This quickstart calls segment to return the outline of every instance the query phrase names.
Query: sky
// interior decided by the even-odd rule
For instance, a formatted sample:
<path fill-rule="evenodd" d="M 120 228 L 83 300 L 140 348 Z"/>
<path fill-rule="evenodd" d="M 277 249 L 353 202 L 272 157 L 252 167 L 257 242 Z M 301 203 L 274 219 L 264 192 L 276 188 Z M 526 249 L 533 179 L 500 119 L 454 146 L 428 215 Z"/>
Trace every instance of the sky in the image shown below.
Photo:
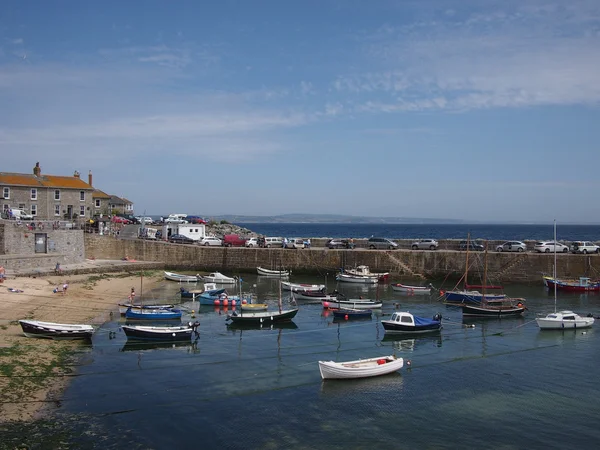
<path fill-rule="evenodd" d="M 600 4 L 597 0 L 549 1 L 424 0 L 184 1 L 2 1 L 0 11 L 0 172 L 31 173 L 36 161 L 46 175 L 93 174 L 93 187 L 133 201 L 136 214 L 271 215 L 294 213 L 532 223 L 545 222 L 600 223 Z"/>

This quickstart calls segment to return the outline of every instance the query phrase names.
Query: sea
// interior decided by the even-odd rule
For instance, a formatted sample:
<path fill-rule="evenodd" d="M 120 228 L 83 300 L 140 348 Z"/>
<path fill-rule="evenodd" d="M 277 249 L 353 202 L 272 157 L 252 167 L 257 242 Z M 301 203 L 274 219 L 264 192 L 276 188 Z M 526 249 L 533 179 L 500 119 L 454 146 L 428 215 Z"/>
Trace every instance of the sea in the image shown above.
<path fill-rule="evenodd" d="M 0 448 L 81 449 L 167 449 L 179 448 L 226 449 L 548 449 L 592 448 L 600 439 L 597 419 L 600 415 L 600 340 L 599 321 L 592 329 L 539 331 L 534 318 L 557 308 L 600 316 L 600 294 L 558 294 L 557 298 L 542 285 L 507 285 L 506 294 L 525 298 L 529 310 L 520 318 L 463 320 L 461 310 L 441 303 L 436 289 L 431 295 L 407 295 L 393 291 L 389 284 L 366 286 L 335 282 L 331 276 L 292 276 L 290 281 L 326 285 L 328 290 L 337 289 L 349 297 L 378 298 L 383 302 L 382 310 L 374 310 L 371 320 L 337 321 L 321 304 L 299 303 L 300 311 L 291 324 L 237 329 L 226 318 L 231 309 L 180 302 L 178 282 L 163 281 L 159 287 L 143 294 L 145 303 L 175 302 L 185 311 L 183 321 L 200 320 L 200 336 L 187 342 L 161 344 L 129 341 L 119 327 L 126 321 L 118 316 L 99 327 L 90 344 L 82 346 L 68 387 L 47 419 L 0 428 Z M 321 380 L 318 360 L 346 361 L 394 354 L 406 360 L 403 369 L 390 375 L 358 380 Z M 439 312 L 443 317 L 443 329 L 436 334 L 409 336 L 386 334 L 380 322 L 399 309 L 428 318 Z M 279 280 L 241 273 L 242 292 L 250 292 L 258 301 L 268 303 L 271 310 L 278 309 Z M 290 307 L 290 293 L 283 291 L 283 307 Z"/>
<path fill-rule="evenodd" d="M 297 237 L 306 238 L 354 238 L 385 237 L 395 239 L 419 239 L 423 238 L 446 239 L 466 239 L 468 233 L 472 239 L 497 240 L 552 240 L 554 233 L 554 225 L 509 224 L 339 224 L 296 223 L 234 223 L 256 233 L 268 236 Z M 568 225 L 557 225 L 557 239 L 566 241 L 581 240 L 596 241 L 600 240 L 600 225 Z"/>

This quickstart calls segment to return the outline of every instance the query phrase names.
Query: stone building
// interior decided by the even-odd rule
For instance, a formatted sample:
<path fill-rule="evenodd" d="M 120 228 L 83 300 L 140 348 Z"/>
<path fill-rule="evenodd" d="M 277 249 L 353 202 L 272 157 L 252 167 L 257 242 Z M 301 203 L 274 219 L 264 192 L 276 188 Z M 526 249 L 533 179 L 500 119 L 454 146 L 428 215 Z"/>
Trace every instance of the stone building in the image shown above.
<path fill-rule="evenodd" d="M 38 161 L 33 169 L 33 174 L 24 174 L 0 172 L 0 202 L 2 210 L 5 213 L 12 209 L 21 209 L 39 219 L 53 220 L 70 219 L 78 217 L 91 218 L 93 214 L 93 195 L 94 189 L 91 184 L 92 179 L 91 170 L 87 183 L 81 179 L 79 172 L 75 171 L 72 176 L 43 175 Z"/>
<path fill-rule="evenodd" d="M 128 214 L 133 215 L 134 212 L 133 203 L 125 198 L 117 197 L 119 196 L 111 195 L 108 203 L 111 214 Z"/>

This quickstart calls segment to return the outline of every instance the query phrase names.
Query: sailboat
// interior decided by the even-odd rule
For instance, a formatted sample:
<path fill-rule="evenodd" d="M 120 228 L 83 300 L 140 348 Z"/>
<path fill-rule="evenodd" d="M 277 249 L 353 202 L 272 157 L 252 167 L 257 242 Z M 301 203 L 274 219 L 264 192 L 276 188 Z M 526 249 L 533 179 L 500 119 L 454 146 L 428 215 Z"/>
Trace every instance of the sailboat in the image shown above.
<path fill-rule="evenodd" d="M 557 284 L 554 282 L 554 312 L 546 315 L 545 317 L 536 318 L 536 322 L 541 330 L 560 329 L 571 329 L 591 327 L 595 321 L 594 317 L 583 317 L 571 311 L 557 311 Z M 556 252 L 556 246 L 554 249 L 554 256 L 553 279 L 556 280 L 556 269 L 557 265 Z M 554 222 L 554 240 L 556 243 L 556 219 Z"/>
<path fill-rule="evenodd" d="M 226 321 L 230 321 L 235 324 L 256 324 L 260 325 L 291 321 L 295 317 L 299 310 L 298 308 L 292 308 L 285 311 L 282 307 L 282 282 L 280 279 L 279 286 L 278 311 L 267 311 L 245 312 L 242 309 L 239 314 L 236 310 L 231 314 L 228 315 Z"/>
<path fill-rule="evenodd" d="M 483 285 L 469 285 L 468 282 L 469 260 L 469 244 L 470 236 L 468 233 L 467 240 L 465 263 L 465 271 L 461 280 L 463 281 L 463 289 L 456 289 L 443 292 L 444 299 L 444 303 L 453 305 L 472 304 L 481 304 L 484 294 L 476 289 L 493 289 L 497 290 L 502 289 L 502 286 L 489 285 L 485 286 L 485 279 Z M 507 295 L 503 294 L 485 294 L 485 298 L 486 300 L 491 301 L 504 299 Z"/>
<path fill-rule="evenodd" d="M 165 305 L 151 306 L 146 308 L 141 304 L 139 308 L 131 306 L 125 311 L 125 318 L 131 320 L 174 320 L 181 319 L 182 315 L 182 311 L 178 309 L 165 307 Z M 140 274 L 141 291 L 140 300 L 143 296 L 143 270 Z"/>
<path fill-rule="evenodd" d="M 526 309 L 523 298 L 513 298 L 505 297 L 498 299 L 491 299 L 485 294 L 487 274 L 487 241 L 485 247 L 485 255 L 484 274 L 482 288 L 482 297 L 479 304 L 469 303 L 465 303 L 461 305 L 463 316 L 478 317 L 493 317 L 518 316 L 524 313 Z"/>

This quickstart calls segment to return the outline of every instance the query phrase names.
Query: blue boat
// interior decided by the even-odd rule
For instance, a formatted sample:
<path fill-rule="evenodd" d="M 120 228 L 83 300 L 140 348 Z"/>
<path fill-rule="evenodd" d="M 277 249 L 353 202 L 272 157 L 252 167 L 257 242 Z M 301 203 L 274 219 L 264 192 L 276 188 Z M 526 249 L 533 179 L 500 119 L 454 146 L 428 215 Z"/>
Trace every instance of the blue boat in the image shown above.
<path fill-rule="evenodd" d="M 438 332 L 442 327 L 442 319 L 441 315 L 437 314 L 431 319 L 415 316 L 409 312 L 394 312 L 389 320 L 382 320 L 381 322 L 386 333 L 412 334 L 429 333 Z"/>
<path fill-rule="evenodd" d="M 445 291 L 443 295 L 444 295 L 444 302 L 450 304 L 473 304 L 480 305 L 484 296 L 481 292 L 473 290 L 456 290 L 454 291 Z M 485 294 L 485 299 L 488 301 L 501 300 L 506 298 L 506 294 Z"/>
<path fill-rule="evenodd" d="M 125 314 L 126 319 L 145 320 L 164 320 L 181 319 L 182 315 L 182 311 L 178 309 L 136 309 L 136 310 L 129 308 Z"/>
<path fill-rule="evenodd" d="M 344 309 L 339 309 L 333 310 L 334 319 L 342 320 L 365 319 L 370 319 L 372 316 L 372 309 Z"/>

